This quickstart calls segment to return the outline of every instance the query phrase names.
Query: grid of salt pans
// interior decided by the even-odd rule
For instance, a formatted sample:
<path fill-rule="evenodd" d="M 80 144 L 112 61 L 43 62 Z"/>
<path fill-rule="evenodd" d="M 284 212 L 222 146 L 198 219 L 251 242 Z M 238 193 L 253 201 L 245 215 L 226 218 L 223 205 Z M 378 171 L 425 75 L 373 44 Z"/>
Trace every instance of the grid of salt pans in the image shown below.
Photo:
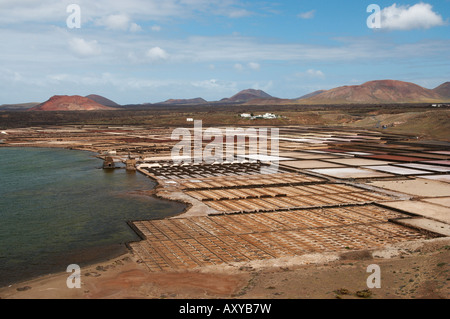
<path fill-rule="evenodd" d="M 136 222 L 133 224 L 147 239 L 129 244 L 133 250 L 151 271 L 169 271 L 238 262 L 293 256 L 316 252 L 368 249 L 399 242 L 426 238 L 426 236 L 418 232 L 390 222 L 388 220 L 409 217 L 400 213 L 373 205 L 316 209 L 252 214 L 244 214 L 222 215 Z"/>
<path fill-rule="evenodd" d="M 353 204 L 371 203 L 393 199 L 389 196 L 349 185 L 339 184 L 319 184 L 317 185 L 304 185 L 260 188 L 247 188 L 192 191 L 188 191 L 185 193 L 203 202 L 207 205 L 219 212 L 227 213 L 238 212 L 258 212 L 311 207 L 318 207 L 335 206 Z"/>

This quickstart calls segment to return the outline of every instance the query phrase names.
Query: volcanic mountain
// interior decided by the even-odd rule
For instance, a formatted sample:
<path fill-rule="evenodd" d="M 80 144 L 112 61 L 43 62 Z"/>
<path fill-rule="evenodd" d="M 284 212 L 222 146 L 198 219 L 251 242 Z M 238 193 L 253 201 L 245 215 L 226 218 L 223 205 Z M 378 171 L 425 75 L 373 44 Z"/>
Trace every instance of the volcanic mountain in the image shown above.
<path fill-rule="evenodd" d="M 195 105 L 204 104 L 208 102 L 202 98 L 198 97 L 200 98 L 186 99 L 170 99 L 164 102 L 158 103 L 159 104 L 178 105 Z"/>
<path fill-rule="evenodd" d="M 437 93 L 441 96 L 445 98 L 450 99 L 450 82 L 446 82 L 434 89 L 433 91 Z"/>
<path fill-rule="evenodd" d="M 306 99 L 296 100 L 296 102 L 319 104 L 343 104 L 352 103 L 356 104 L 395 103 L 422 102 L 432 102 L 442 100 L 442 96 L 435 91 L 427 89 L 413 83 L 391 80 L 380 80 L 367 82 L 361 85 L 349 86 L 345 86 L 332 89 Z"/>
<path fill-rule="evenodd" d="M 120 105 L 111 100 L 99 95 L 93 94 L 89 95 L 85 97 L 87 98 L 102 105 L 110 107 L 120 107 Z"/>
<path fill-rule="evenodd" d="M 251 100 L 258 99 L 273 99 L 275 98 L 261 90 L 248 89 L 240 92 L 236 94 L 230 98 L 225 98 L 220 101 L 223 102 L 231 102 L 235 103 L 242 102 L 247 102 Z"/>
<path fill-rule="evenodd" d="M 88 98 L 76 95 L 74 96 L 65 96 L 55 95 L 47 101 L 36 106 L 30 109 L 30 111 L 81 111 L 104 110 L 114 110 L 114 108 L 108 107 L 94 101 Z"/>
<path fill-rule="evenodd" d="M 312 97 L 320 94 L 326 92 L 326 90 L 320 90 L 313 92 L 305 95 L 299 98 L 298 99 L 298 100 L 303 99 L 311 98 Z"/>

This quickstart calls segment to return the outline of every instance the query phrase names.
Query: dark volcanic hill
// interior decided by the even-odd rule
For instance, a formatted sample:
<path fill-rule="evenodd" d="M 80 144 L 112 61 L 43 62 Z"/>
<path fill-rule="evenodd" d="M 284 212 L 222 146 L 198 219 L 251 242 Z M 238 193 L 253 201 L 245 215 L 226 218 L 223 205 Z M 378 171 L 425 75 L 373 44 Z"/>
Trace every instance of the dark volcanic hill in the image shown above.
<path fill-rule="evenodd" d="M 110 107 L 120 107 L 120 105 L 113 101 L 102 96 L 94 94 L 92 94 L 85 97 L 87 98 L 102 105 Z"/>
<path fill-rule="evenodd" d="M 104 110 L 114 110 L 114 108 L 108 107 L 94 101 L 88 98 L 80 96 L 74 95 L 76 96 L 63 96 L 55 95 L 47 101 L 36 106 L 30 109 L 30 111 L 81 111 Z"/>
<path fill-rule="evenodd" d="M 200 98 L 186 99 L 170 99 L 164 102 L 158 103 L 159 104 L 178 105 L 196 105 L 209 103 L 207 101 L 202 98 L 198 97 Z"/>
<path fill-rule="evenodd" d="M 434 89 L 432 90 L 437 93 L 441 96 L 445 98 L 450 99 L 450 82 L 446 82 Z"/>
<path fill-rule="evenodd" d="M 243 102 L 247 102 L 251 100 L 258 99 L 273 99 L 275 98 L 261 90 L 248 89 L 240 92 L 229 98 L 222 99 L 221 102 L 231 102 L 236 103 Z"/>
<path fill-rule="evenodd" d="M 338 87 L 306 99 L 296 100 L 296 102 L 320 104 L 345 104 L 349 103 L 360 104 L 391 103 L 426 102 L 442 101 L 441 95 L 434 91 L 422 87 L 413 83 L 391 80 L 381 80 L 379 81 L 372 81 L 359 85 Z"/>

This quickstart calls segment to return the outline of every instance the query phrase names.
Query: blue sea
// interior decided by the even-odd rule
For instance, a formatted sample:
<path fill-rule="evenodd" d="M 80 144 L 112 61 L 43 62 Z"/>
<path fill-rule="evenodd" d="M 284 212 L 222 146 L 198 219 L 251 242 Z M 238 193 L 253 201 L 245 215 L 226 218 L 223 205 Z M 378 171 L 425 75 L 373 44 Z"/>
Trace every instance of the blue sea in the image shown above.
<path fill-rule="evenodd" d="M 102 170 L 102 161 L 96 158 L 94 153 L 62 149 L 26 148 L 0 148 L 0 287 L 51 273 L 66 271 L 67 266 L 71 264 L 86 265 L 118 256 L 126 251 L 125 243 L 140 240 L 128 225 L 126 221 L 158 219 L 179 214 L 187 207 L 183 204 L 159 199 L 141 194 L 140 191 L 151 190 L 156 186 L 155 182 L 137 172 L 128 172 L 124 169 Z"/>

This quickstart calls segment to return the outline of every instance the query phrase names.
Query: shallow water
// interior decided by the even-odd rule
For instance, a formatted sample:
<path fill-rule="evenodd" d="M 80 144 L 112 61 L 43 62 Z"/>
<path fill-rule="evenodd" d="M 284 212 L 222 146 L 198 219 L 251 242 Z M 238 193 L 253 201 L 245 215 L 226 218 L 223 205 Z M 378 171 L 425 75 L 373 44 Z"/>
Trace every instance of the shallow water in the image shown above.
<path fill-rule="evenodd" d="M 0 148 L 0 286 L 50 273 L 65 271 L 68 265 L 77 263 L 81 266 L 115 256 L 126 251 L 125 243 L 140 239 L 125 222 L 132 220 L 153 219 L 176 215 L 186 209 L 184 204 L 162 200 L 148 196 L 139 195 L 139 191 L 152 189 L 155 185 L 153 181 L 138 173 L 130 173 L 123 169 L 115 170 L 101 170 L 102 161 L 94 157 L 94 153 L 59 149 L 19 148 Z"/>

